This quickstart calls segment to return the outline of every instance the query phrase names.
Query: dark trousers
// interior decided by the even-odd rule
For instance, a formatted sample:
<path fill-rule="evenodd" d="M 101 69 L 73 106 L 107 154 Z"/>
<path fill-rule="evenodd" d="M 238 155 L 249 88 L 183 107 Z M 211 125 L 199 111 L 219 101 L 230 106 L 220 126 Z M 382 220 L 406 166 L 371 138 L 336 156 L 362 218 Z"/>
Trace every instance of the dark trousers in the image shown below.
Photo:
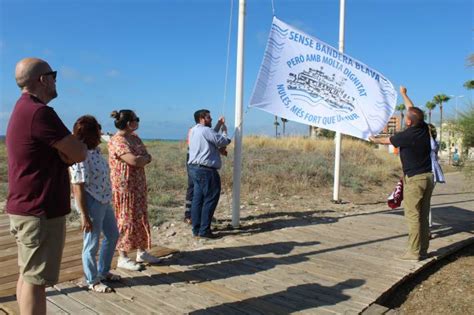
<path fill-rule="evenodd" d="M 192 201 L 191 212 L 192 226 L 194 235 L 204 235 L 211 232 L 211 221 L 219 200 L 221 189 L 221 182 L 219 174 L 216 169 L 202 167 L 194 165 L 190 165 L 189 168 L 190 173 L 194 186 L 194 191 Z"/>
<path fill-rule="evenodd" d="M 191 219 L 191 208 L 193 197 L 194 188 L 194 184 L 190 174 L 189 166 L 187 163 L 187 188 L 186 193 L 185 208 L 184 217 L 188 219 Z"/>

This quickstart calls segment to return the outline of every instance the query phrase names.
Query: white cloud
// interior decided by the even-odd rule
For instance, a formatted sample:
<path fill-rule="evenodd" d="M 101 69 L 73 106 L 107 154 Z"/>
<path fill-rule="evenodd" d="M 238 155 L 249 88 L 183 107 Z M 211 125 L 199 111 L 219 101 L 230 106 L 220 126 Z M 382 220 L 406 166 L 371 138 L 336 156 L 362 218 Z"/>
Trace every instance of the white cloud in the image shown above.
<path fill-rule="evenodd" d="M 95 81 L 95 77 L 91 75 L 86 75 L 82 77 L 82 81 L 86 83 L 93 83 Z"/>
<path fill-rule="evenodd" d="M 108 71 L 107 70 L 106 76 L 111 77 L 116 77 L 120 76 L 120 72 L 116 69 L 112 69 Z"/>
<path fill-rule="evenodd" d="M 4 120 L 8 120 L 10 118 L 11 112 L 0 112 L 0 119 Z"/>
<path fill-rule="evenodd" d="M 47 57 L 55 55 L 54 54 L 54 53 L 51 49 L 45 48 L 42 52 L 43 55 Z"/>
<path fill-rule="evenodd" d="M 309 34 L 315 33 L 314 32 L 313 28 L 309 26 L 304 22 L 301 20 L 296 19 L 292 20 L 290 19 L 287 23 L 294 27 Z"/>
<path fill-rule="evenodd" d="M 91 83 L 95 82 L 95 77 L 91 75 L 83 74 L 74 68 L 67 66 L 61 66 L 59 72 L 60 76 L 61 76 L 67 80 L 77 80 L 81 81 L 85 83 Z"/>
<path fill-rule="evenodd" d="M 94 52 L 90 51 L 82 51 L 79 53 L 79 57 L 81 61 L 89 63 L 99 63 L 103 62 L 103 58 L 98 54 Z"/>
<path fill-rule="evenodd" d="M 76 69 L 66 66 L 61 66 L 60 69 L 60 75 L 66 79 L 69 79 L 74 80 L 79 78 L 79 73 Z"/>

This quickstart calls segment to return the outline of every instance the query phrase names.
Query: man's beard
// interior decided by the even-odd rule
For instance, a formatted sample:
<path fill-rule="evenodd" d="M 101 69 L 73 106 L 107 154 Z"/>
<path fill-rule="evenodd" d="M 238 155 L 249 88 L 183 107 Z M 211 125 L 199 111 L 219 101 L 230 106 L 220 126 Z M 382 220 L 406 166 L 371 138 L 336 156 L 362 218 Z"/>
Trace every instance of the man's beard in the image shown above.
<path fill-rule="evenodd" d="M 53 99 L 55 99 L 58 95 L 57 90 L 55 89 L 53 90 L 52 90 L 48 93 L 50 98 Z"/>

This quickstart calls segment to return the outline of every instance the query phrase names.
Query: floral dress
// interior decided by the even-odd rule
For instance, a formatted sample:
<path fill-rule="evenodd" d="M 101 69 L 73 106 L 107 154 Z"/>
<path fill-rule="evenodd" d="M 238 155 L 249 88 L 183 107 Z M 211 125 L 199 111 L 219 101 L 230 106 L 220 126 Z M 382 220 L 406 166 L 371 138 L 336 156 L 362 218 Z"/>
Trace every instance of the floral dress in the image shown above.
<path fill-rule="evenodd" d="M 130 251 L 136 249 L 150 249 L 151 245 L 151 238 L 147 210 L 147 193 L 146 178 L 144 168 L 131 166 L 119 158 L 125 154 L 130 153 L 136 156 L 141 155 L 146 155 L 147 151 L 145 146 L 139 137 L 135 134 L 125 136 L 117 135 L 112 136 L 108 144 L 110 173 L 112 188 L 113 202 L 120 236 L 117 245 L 118 251 Z"/>

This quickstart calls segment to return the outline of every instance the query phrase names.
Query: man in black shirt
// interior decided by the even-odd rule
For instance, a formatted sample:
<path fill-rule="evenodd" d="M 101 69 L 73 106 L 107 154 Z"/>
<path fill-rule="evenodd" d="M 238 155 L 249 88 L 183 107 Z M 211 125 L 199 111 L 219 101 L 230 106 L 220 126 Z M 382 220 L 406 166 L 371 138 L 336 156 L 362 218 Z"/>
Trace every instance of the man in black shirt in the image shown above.
<path fill-rule="evenodd" d="M 430 201 L 433 189 L 434 188 L 430 153 L 431 148 L 429 130 L 427 125 L 424 121 L 424 114 L 419 108 L 415 107 L 410 99 L 407 95 L 407 89 L 401 85 L 400 92 L 408 109 L 405 118 L 405 123 L 407 129 L 391 137 L 379 138 L 369 138 L 372 142 L 380 144 L 391 144 L 400 149 L 400 155 L 404 176 L 404 198 L 403 202 L 405 217 L 407 221 L 409 230 L 408 251 L 400 258 L 404 260 L 417 261 L 425 259 L 429 245 L 429 221 Z"/>

